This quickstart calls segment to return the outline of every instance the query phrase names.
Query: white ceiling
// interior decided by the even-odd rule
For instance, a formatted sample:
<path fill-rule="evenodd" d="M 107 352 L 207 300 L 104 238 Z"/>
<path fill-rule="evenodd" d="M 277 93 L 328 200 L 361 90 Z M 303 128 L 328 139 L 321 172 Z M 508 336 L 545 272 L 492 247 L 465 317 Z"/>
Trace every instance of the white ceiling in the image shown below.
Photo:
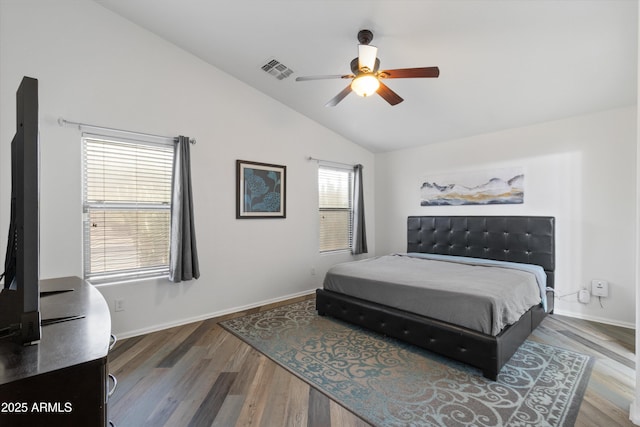
<path fill-rule="evenodd" d="M 352 141 L 374 152 L 383 152 L 548 121 L 591 112 L 636 104 L 637 93 L 638 13 L 636 0 L 390 0 L 383 1 L 327 0 L 94 0 L 98 3 L 167 40 Z M 347 80 L 294 81 L 299 75 L 348 74 L 350 61 L 357 56 L 357 32 L 365 27 L 373 32 L 382 69 L 439 66 L 440 78 L 385 80 L 387 85 L 406 100 L 393 108 L 378 96 L 361 98 L 352 93 L 334 108 L 323 105 L 349 84 Z M 295 71 L 291 77 L 279 80 L 261 70 L 261 65 L 274 58 Z"/>

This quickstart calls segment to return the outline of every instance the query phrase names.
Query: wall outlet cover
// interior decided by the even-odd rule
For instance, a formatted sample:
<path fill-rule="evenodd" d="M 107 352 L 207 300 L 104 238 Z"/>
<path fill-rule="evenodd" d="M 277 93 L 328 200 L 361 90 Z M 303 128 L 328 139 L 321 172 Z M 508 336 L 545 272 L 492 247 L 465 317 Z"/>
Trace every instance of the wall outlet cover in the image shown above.
<path fill-rule="evenodd" d="M 580 290 L 578 294 L 578 301 L 582 303 L 586 304 L 590 302 L 590 294 L 588 290 L 583 290 Z"/>

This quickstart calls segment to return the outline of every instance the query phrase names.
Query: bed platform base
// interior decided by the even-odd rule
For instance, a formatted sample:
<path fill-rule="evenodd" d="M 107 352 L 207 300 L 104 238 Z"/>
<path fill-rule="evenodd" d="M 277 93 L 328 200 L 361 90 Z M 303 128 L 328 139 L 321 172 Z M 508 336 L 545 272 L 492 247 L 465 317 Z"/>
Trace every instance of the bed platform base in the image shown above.
<path fill-rule="evenodd" d="M 522 343 L 538 325 L 546 315 L 542 307 L 534 307 L 524 314 L 518 322 L 507 327 L 497 336 L 483 334 L 433 319 L 416 315 L 349 296 L 321 289 L 316 289 L 316 308 L 319 314 L 333 317 L 400 340 L 473 366 L 481 370 L 484 377 L 494 381 L 504 364 L 506 364 Z"/>
<path fill-rule="evenodd" d="M 495 381 L 502 368 L 547 314 L 541 305 L 532 308 L 515 323 L 507 327 L 497 336 L 488 335 L 440 321 L 323 289 L 318 289 L 316 293 L 316 307 L 320 315 L 328 315 L 410 343 L 480 369 L 485 377 Z M 555 252 L 555 218 L 538 216 L 409 216 L 407 222 L 407 252 L 414 252 L 472 257 L 539 265 L 544 268 L 547 276 L 547 287 L 554 288 Z M 554 306 L 553 294 L 550 290 L 547 294 L 547 311 L 552 314 Z"/>

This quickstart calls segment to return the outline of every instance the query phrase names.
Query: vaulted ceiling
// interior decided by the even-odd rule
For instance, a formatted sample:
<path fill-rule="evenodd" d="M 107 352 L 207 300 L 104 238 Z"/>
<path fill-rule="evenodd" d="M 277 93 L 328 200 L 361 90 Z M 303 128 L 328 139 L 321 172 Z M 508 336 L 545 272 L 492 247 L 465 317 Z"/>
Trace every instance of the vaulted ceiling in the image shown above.
<path fill-rule="evenodd" d="M 638 3 L 634 0 L 382 0 L 94 0 L 105 7 L 189 52 L 313 120 L 374 152 L 389 151 L 564 118 L 577 115 L 637 104 Z M 405 101 L 392 107 L 379 96 L 362 98 L 352 93 L 335 107 L 325 107 L 326 103 L 348 85 L 349 81 L 338 79 L 296 82 L 295 78 L 301 76 L 350 73 L 349 62 L 358 55 L 356 35 L 361 28 L 373 31 L 382 69 L 439 66 L 440 78 L 386 79 L 385 83 Z M 263 70 L 262 66 L 274 59 L 294 71 L 289 77 L 279 79 Z"/>

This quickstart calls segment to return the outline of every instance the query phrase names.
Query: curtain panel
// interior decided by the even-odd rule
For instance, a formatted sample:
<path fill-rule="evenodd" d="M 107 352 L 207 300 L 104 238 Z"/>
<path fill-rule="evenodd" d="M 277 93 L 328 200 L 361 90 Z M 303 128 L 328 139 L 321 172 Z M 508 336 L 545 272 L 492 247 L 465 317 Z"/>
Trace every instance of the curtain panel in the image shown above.
<path fill-rule="evenodd" d="M 169 276 L 170 281 L 178 282 L 196 279 L 200 276 L 198 257 L 197 253 L 193 206 L 190 165 L 190 141 L 188 137 L 179 136 L 175 148 L 172 187 L 171 234 Z"/>
<path fill-rule="evenodd" d="M 353 225 L 352 248 L 352 252 L 354 255 L 366 253 L 368 252 L 366 235 L 364 202 L 363 191 L 363 181 L 362 176 L 363 166 L 359 164 L 354 166 L 354 177 L 353 210 Z"/>

